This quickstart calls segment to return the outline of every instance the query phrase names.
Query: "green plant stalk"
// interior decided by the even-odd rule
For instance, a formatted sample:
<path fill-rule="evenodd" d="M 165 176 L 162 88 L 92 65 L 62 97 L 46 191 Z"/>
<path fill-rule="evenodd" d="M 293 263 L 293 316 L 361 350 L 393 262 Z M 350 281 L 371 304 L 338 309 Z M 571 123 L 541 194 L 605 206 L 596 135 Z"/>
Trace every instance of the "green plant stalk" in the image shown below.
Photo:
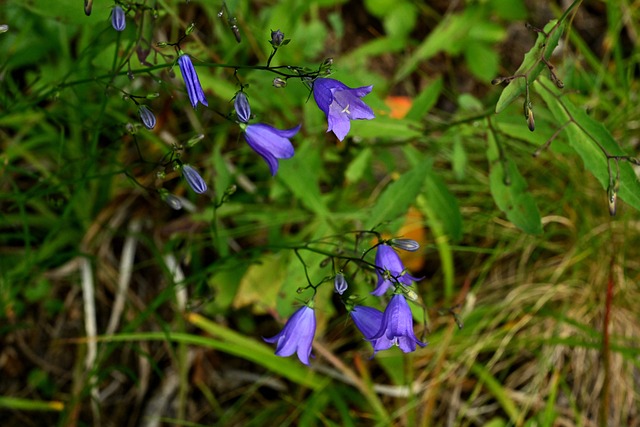
<path fill-rule="evenodd" d="M 12 410 L 35 411 L 53 411 L 58 412 L 63 410 L 65 406 L 63 402 L 59 401 L 45 401 L 17 398 L 4 396 L 0 396 L 0 408 L 4 408 Z"/>

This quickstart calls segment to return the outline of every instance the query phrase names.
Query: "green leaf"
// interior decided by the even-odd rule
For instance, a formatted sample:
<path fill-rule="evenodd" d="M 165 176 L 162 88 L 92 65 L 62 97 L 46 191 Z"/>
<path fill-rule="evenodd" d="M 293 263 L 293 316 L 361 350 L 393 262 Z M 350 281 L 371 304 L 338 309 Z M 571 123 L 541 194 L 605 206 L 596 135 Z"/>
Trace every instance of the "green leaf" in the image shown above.
<path fill-rule="evenodd" d="M 608 166 L 606 156 L 598 146 L 598 143 L 610 155 L 624 156 L 625 154 L 606 127 L 586 114 L 583 109 L 576 106 L 566 97 L 560 97 L 561 93 L 549 79 L 544 76 L 536 86 L 537 91 L 541 96 L 560 125 L 567 123 L 572 116 L 576 123 L 569 124 L 564 130 L 567 134 L 570 146 L 579 154 L 583 161 L 586 169 L 594 175 L 605 189 L 609 186 Z M 630 164 L 624 161 L 619 161 L 619 168 L 620 172 L 618 197 L 640 211 L 640 183 Z M 615 177 L 616 171 L 615 162 L 612 161 L 611 170 Z"/>
<path fill-rule="evenodd" d="M 350 163 L 346 169 L 345 173 L 345 177 L 348 182 L 354 183 L 360 180 L 365 172 L 368 168 L 371 162 L 373 152 L 371 148 L 367 147 L 367 148 L 362 149 Z"/>
<path fill-rule="evenodd" d="M 322 199 L 318 181 L 319 177 L 320 167 L 319 155 L 316 148 L 307 143 L 297 150 L 296 156 L 293 159 L 281 161 L 277 176 L 282 180 L 289 189 L 306 208 L 319 215 L 324 216 L 329 212 Z"/>
<path fill-rule="evenodd" d="M 498 55 L 490 45 L 484 42 L 478 41 L 471 41 L 465 46 L 464 53 L 467 66 L 472 74 L 480 80 L 485 81 L 489 81 L 497 74 L 500 61 Z"/>
<path fill-rule="evenodd" d="M 415 120 L 417 121 L 423 119 L 426 114 L 431 110 L 438 100 L 443 88 L 443 80 L 441 76 L 439 76 L 420 93 L 414 100 L 411 109 L 407 114 L 405 119 L 411 120 Z"/>
<path fill-rule="evenodd" d="M 414 121 L 403 119 L 396 119 L 385 116 L 377 117 L 373 120 L 363 121 L 365 120 L 355 121 L 351 121 L 351 135 L 363 138 L 375 138 L 399 140 L 403 140 L 410 139 L 422 136 L 421 125 Z"/>
<path fill-rule="evenodd" d="M 456 54 L 461 50 L 462 46 L 461 41 L 467 37 L 469 31 L 478 20 L 481 9 L 472 5 L 467 7 L 463 13 L 445 16 L 438 26 L 431 32 L 408 59 L 400 68 L 392 81 L 398 82 L 405 78 L 414 71 L 419 63 L 429 59 L 441 51 Z"/>
<path fill-rule="evenodd" d="M 422 188 L 428 171 L 430 167 L 423 159 L 415 168 L 401 176 L 398 180 L 388 186 L 381 195 L 372 209 L 370 217 L 366 228 L 372 228 L 386 221 L 394 220 L 405 213 L 416 198 Z"/>
<path fill-rule="evenodd" d="M 551 20 L 544 28 L 544 32 L 548 34 L 548 39 L 543 33 L 539 33 L 534 47 L 526 53 L 522 63 L 514 75 L 524 75 L 524 78 L 515 78 L 504 88 L 496 105 L 496 114 L 502 111 L 526 90 L 527 82 L 532 83 L 546 66 L 541 59 L 542 53 L 545 59 L 549 59 L 559 40 L 564 30 L 564 21 L 560 23 L 556 20 Z"/>
<path fill-rule="evenodd" d="M 454 242 L 462 239 L 462 217 L 456 197 L 450 192 L 445 183 L 431 168 L 427 173 L 427 177 L 425 183 L 425 197 L 432 213 L 442 226 L 445 234 Z"/>
<path fill-rule="evenodd" d="M 500 156 L 499 146 L 491 131 L 488 136 L 488 144 L 487 155 L 490 165 L 490 190 L 498 208 L 505 213 L 509 221 L 527 233 L 532 234 L 542 234 L 542 226 L 540 214 L 534 199 L 527 190 L 526 182 L 518 170 L 516 164 L 509 159 Z"/>

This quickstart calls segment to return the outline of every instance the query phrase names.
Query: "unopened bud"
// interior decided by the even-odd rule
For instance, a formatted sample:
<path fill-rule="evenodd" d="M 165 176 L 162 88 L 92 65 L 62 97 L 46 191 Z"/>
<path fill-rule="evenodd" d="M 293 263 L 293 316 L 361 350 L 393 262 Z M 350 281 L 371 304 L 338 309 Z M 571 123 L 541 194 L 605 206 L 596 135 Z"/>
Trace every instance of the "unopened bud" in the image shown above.
<path fill-rule="evenodd" d="M 529 130 L 532 132 L 535 130 L 535 122 L 531 102 L 527 101 L 525 101 L 524 106 L 524 115 L 528 125 Z"/>
<path fill-rule="evenodd" d="M 283 45 L 284 39 L 284 33 L 282 33 L 279 29 L 275 31 L 271 31 L 271 37 L 270 44 L 275 48 L 277 48 Z"/>
<path fill-rule="evenodd" d="M 406 298 L 412 301 L 416 301 L 418 300 L 418 296 L 416 292 L 414 290 L 408 289 L 410 290 L 406 290 Z"/>
<path fill-rule="evenodd" d="M 616 179 L 615 183 L 611 183 L 607 189 L 608 203 L 609 210 L 610 216 L 615 216 L 617 211 L 617 195 L 619 188 L 619 183 Z"/>
<path fill-rule="evenodd" d="M 496 77 L 498 78 L 494 78 L 491 82 L 492 85 L 498 85 L 502 83 L 506 80 L 504 77 Z"/>
<path fill-rule="evenodd" d="M 185 35 L 190 35 L 195 29 L 195 23 L 191 22 L 185 31 Z"/>
<path fill-rule="evenodd" d="M 4 33 L 8 31 L 9 30 L 9 26 L 5 24 L 1 24 L 3 25 L 0 25 L 0 33 Z"/>
<path fill-rule="evenodd" d="M 199 134 L 192 137 L 187 141 L 186 146 L 188 147 L 192 147 L 194 146 L 204 138 L 204 134 Z"/>
<path fill-rule="evenodd" d="M 160 94 L 156 92 L 157 93 L 153 93 L 146 95 L 146 99 L 154 99 L 159 97 L 160 95 Z"/>
<path fill-rule="evenodd" d="M 145 127 L 150 130 L 154 128 L 156 124 L 156 118 L 152 111 L 145 105 L 140 105 L 138 112 L 141 120 Z"/>
<path fill-rule="evenodd" d="M 417 251 L 420 247 L 419 243 L 413 239 L 395 238 L 389 241 L 390 244 L 395 247 L 403 250 L 413 252 Z"/>
<path fill-rule="evenodd" d="M 287 83 L 287 81 L 286 80 L 279 77 L 275 77 L 273 81 L 273 86 L 277 88 L 282 88 L 286 87 Z"/>
<path fill-rule="evenodd" d="M 157 47 L 162 48 L 166 47 L 168 44 L 167 42 L 163 41 L 161 42 L 157 42 L 156 45 Z"/>
<path fill-rule="evenodd" d="M 341 295 L 347 290 L 348 286 L 347 282 L 342 273 L 338 273 L 335 278 L 334 285 L 334 291 L 340 295 Z"/>
<path fill-rule="evenodd" d="M 164 190 L 161 195 L 163 200 L 173 209 L 176 210 L 181 210 L 183 206 L 181 201 L 180 198 L 172 194 L 168 193 L 168 191 Z"/>
<path fill-rule="evenodd" d="M 225 196 L 230 196 L 234 194 L 237 190 L 237 186 L 235 184 L 228 186 L 224 193 Z"/>

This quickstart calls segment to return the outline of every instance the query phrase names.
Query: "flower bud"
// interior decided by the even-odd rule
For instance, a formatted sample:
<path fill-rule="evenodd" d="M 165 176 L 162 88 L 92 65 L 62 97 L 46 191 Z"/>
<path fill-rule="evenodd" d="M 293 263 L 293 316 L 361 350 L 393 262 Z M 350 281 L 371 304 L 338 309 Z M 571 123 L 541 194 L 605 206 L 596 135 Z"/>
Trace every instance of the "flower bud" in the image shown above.
<path fill-rule="evenodd" d="M 142 122 L 146 128 L 151 130 L 155 127 L 156 123 L 156 118 L 152 111 L 145 105 L 140 105 L 138 112 Z"/>
<path fill-rule="evenodd" d="M 123 9 L 118 4 L 113 8 L 111 17 L 112 19 L 112 27 L 117 31 L 122 31 L 125 29 L 126 25 L 125 13 Z"/>
<path fill-rule="evenodd" d="M 194 192 L 201 194 L 207 191 L 207 186 L 205 182 L 198 172 L 194 168 L 189 165 L 183 165 L 182 168 L 183 175 Z"/>
<path fill-rule="evenodd" d="M 189 148 L 194 146 L 203 139 L 204 139 L 204 134 L 199 134 L 192 137 L 187 141 L 186 146 L 189 147 Z"/>
<path fill-rule="evenodd" d="M 283 45 L 284 39 L 284 33 L 282 33 L 279 29 L 275 31 L 271 31 L 271 37 L 270 44 L 275 48 L 277 48 Z"/>
<path fill-rule="evenodd" d="M 169 193 L 168 191 L 163 189 L 163 191 L 161 191 L 161 196 L 162 198 L 172 209 L 177 210 L 181 210 L 183 206 L 180 198 L 174 195 Z"/>
<path fill-rule="evenodd" d="M 415 291 L 411 289 L 407 289 L 405 293 L 407 299 L 411 300 L 412 301 L 417 301 L 418 299 L 418 295 Z"/>
<path fill-rule="evenodd" d="M 419 243 L 413 239 L 395 238 L 390 240 L 390 244 L 395 247 L 403 250 L 413 252 L 417 251 L 420 247 Z"/>
<path fill-rule="evenodd" d="M 282 88 L 286 87 L 287 83 L 287 81 L 286 80 L 279 77 L 275 77 L 273 81 L 273 86 L 276 88 Z"/>
<path fill-rule="evenodd" d="M 157 93 L 153 93 L 146 95 L 146 99 L 154 99 L 159 97 L 160 95 L 160 94 L 156 92 Z"/>
<path fill-rule="evenodd" d="M 161 41 L 163 42 L 157 42 L 156 45 L 158 48 L 163 48 L 167 46 L 169 44 L 165 41 Z"/>
<path fill-rule="evenodd" d="M 347 290 L 348 286 L 347 282 L 342 273 L 338 273 L 335 277 L 334 286 L 334 291 L 340 295 L 341 295 Z"/>
<path fill-rule="evenodd" d="M 245 123 L 249 121 L 251 114 L 250 106 L 247 98 L 243 91 L 241 91 L 236 94 L 234 102 L 235 111 L 239 121 Z"/>
<path fill-rule="evenodd" d="M 195 29 L 195 23 L 191 22 L 185 31 L 185 35 L 188 35 L 192 33 Z"/>
<path fill-rule="evenodd" d="M 0 25 L 0 33 L 3 33 L 8 31 L 9 30 L 9 26 L 5 24 L 1 24 L 3 25 Z"/>

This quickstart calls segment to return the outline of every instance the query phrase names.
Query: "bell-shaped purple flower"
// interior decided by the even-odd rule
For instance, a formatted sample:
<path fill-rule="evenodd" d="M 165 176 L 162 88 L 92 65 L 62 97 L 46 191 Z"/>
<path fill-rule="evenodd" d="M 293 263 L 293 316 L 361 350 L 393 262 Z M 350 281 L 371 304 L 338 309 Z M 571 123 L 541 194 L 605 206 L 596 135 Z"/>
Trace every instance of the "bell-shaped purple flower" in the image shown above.
<path fill-rule="evenodd" d="M 187 88 L 188 95 L 193 107 L 196 108 L 199 101 L 204 105 L 208 107 L 208 104 L 197 74 L 190 57 L 188 55 L 181 52 L 178 61 L 179 67 Z"/>
<path fill-rule="evenodd" d="M 276 175 L 278 168 L 278 159 L 282 159 L 291 158 L 294 154 L 294 149 L 289 139 L 293 137 L 299 130 L 301 126 L 299 125 L 293 128 L 285 130 L 280 130 L 266 124 L 259 123 L 246 126 L 244 134 L 245 139 L 251 148 L 264 158 L 269 166 L 272 175 Z"/>
<path fill-rule="evenodd" d="M 249 103 L 247 98 L 244 92 L 237 92 L 234 102 L 234 107 L 239 121 L 243 123 L 247 123 L 251 116 L 251 111 Z"/>
<path fill-rule="evenodd" d="M 374 355 L 377 351 L 389 349 L 391 346 L 396 345 L 405 353 L 415 351 L 417 345 L 423 347 L 427 345 L 415 336 L 413 329 L 413 320 L 411 310 L 403 294 L 395 294 L 385 309 L 378 332 L 368 339 L 373 343 Z"/>
<path fill-rule="evenodd" d="M 154 128 L 156 124 L 156 118 L 152 111 L 145 105 L 140 105 L 138 111 L 141 120 L 145 127 L 150 130 Z"/>
<path fill-rule="evenodd" d="M 183 175 L 187 181 L 189 185 L 196 193 L 201 194 L 207 191 L 207 186 L 205 182 L 198 172 L 190 165 L 183 165 L 182 168 Z"/>
<path fill-rule="evenodd" d="M 117 5 L 112 9 L 111 19 L 112 27 L 117 31 L 122 31 L 126 28 L 126 24 L 125 13 L 121 6 Z"/>
<path fill-rule="evenodd" d="M 314 310 L 307 306 L 303 306 L 292 315 L 280 333 L 270 338 L 262 338 L 269 343 L 276 343 L 276 350 L 275 355 L 283 357 L 287 357 L 296 353 L 300 361 L 309 366 L 309 358 L 311 354 L 312 344 L 316 328 L 316 322 Z"/>
<path fill-rule="evenodd" d="M 399 256 L 392 247 L 386 244 L 380 244 L 378 247 L 375 260 L 376 270 L 378 277 L 378 282 L 375 290 L 371 292 L 372 295 L 379 296 L 383 295 L 388 289 L 399 283 L 405 286 L 411 286 L 414 281 L 418 281 L 422 279 L 409 275 L 406 270 Z"/>
<path fill-rule="evenodd" d="M 375 116 L 371 108 L 360 99 L 371 92 L 373 86 L 367 86 L 356 88 L 350 88 L 338 80 L 327 78 L 317 78 L 313 84 L 313 92 L 314 98 L 318 106 L 326 115 L 328 122 L 328 128 L 327 132 L 332 131 L 341 142 L 350 130 L 350 120 L 363 119 L 369 120 L 375 118 Z"/>
<path fill-rule="evenodd" d="M 371 340 L 377 333 L 379 331 L 383 316 L 383 313 L 379 310 L 372 307 L 356 305 L 349 313 L 356 326 L 367 340 Z"/>

